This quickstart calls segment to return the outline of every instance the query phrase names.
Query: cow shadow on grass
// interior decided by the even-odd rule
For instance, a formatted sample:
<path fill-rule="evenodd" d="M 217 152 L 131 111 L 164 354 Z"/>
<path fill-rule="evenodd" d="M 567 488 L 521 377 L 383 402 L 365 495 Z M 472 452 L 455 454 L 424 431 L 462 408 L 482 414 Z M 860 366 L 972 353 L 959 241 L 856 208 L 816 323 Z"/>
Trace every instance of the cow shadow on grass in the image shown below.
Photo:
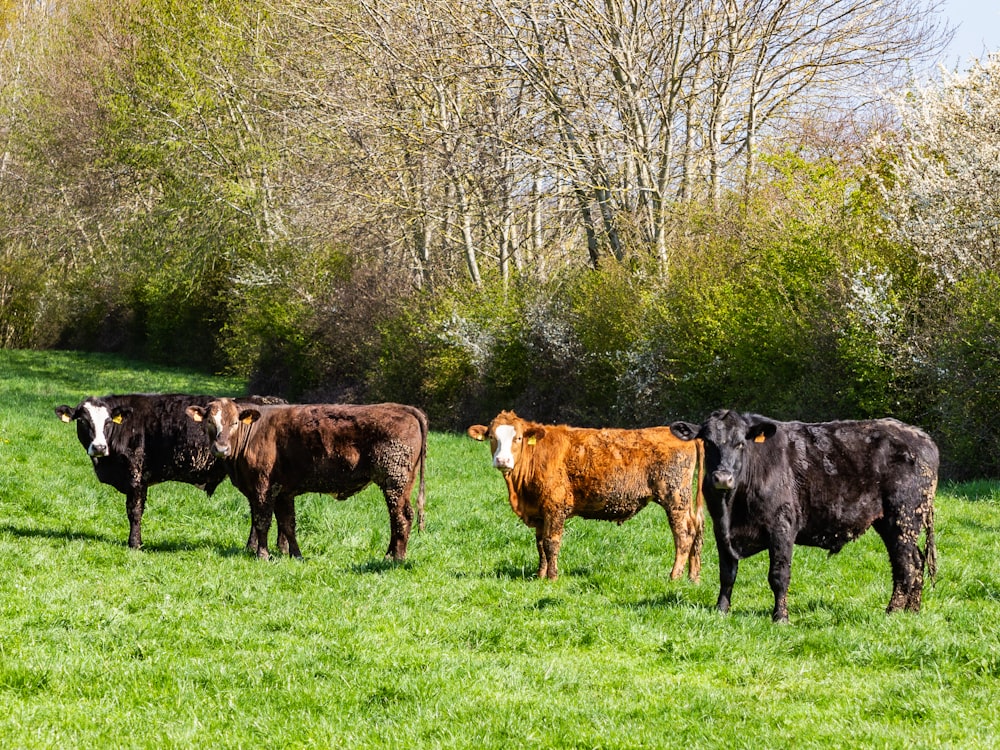
<path fill-rule="evenodd" d="M 698 591 L 680 589 L 673 591 L 667 591 L 655 596 L 642 598 L 629 603 L 628 607 L 640 610 L 653 610 L 686 609 L 713 614 L 719 618 L 740 621 L 746 620 L 753 621 L 763 618 L 770 620 L 772 611 L 771 607 L 755 607 L 751 605 L 744 607 L 735 607 L 725 614 L 719 612 L 716 608 L 715 592 L 712 592 L 709 598 L 699 595 Z"/>
<path fill-rule="evenodd" d="M 490 578 L 512 580 L 538 580 L 537 573 L 537 567 L 532 566 L 509 564 L 505 564 L 497 567 L 492 573 L 484 573 L 481 577 Z"/>
<path fill-rule="evenodd" d="M 31 527 L 21 527 L 8 523 L 0 525 L 0 533 L 8 533 L 18 538 L 27 539 L 44 539 L 63 542 L 82 541 L 108 545 L 114 547 L 127 547 L 127 541 L 117 536 L 73 530 Z M 144 544 L 140 551 L 154 553 L 172 553 L 202 549 L 213 551 L 223 557 L 233 557 L 247 554 L 244 546 L 221 545 L 207 542 L 194 542 L 175 540 L 162 540 Z"/>
<path fill-rule="evenodd" d="M 679 607 L 689 607 L 696 606 L 700 608 L 702 604 L 693 602 L 690 597 L 679 591 L 667 591 L 655 596 L 636 600 L 632 606 L 638 609 L 654 610 Z"/>
<path fill-rule="evenodd" d="M 381 558 L 362 563 L 357 563 L 350 566 L 350 570 L 356 574 L 379 574 L 398 569 L 410 570 L 414 567 L 411 561 L 405 559 L 400 561 Z"/>
<path fill-rule="evenodd" d="M 71 530 L 62 530 L 32 527 L 19 527 L 8 523 L 0 524 L 0 533 L 8 533 L 18 538 L 31 539 L 46 539 L 60 541 L 75 541 L 80 540 L 108 544 L 125 544 L 120 540 L 107 535 Z"/>

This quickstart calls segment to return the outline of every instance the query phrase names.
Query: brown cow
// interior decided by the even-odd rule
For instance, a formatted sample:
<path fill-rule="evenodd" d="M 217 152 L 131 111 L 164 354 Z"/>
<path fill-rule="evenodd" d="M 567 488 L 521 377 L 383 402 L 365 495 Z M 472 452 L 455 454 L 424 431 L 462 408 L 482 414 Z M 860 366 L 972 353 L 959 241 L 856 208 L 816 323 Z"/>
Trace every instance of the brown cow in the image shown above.
<path fill-rule="evenodd" d="M 415 407 L 390 403 L 371 405 L 327 404 L 246 407 L 228 399 L 218 399 L 204 406 L 191 405 L 186 411 L 193 421 L 203 423 L 215 454 L 223 458 L 233 484 L 249 499 L 253 528 L 248 548 L 260 558 L 268 558 L 267 540 L 273 511 L 278 527 L 278 548 L 286 554 L 301 557 L 295 533 L 295 496 L 309 492 L 327 493 L 345 500 L 374 482 L 382 491 L 388 508 L 391 534 L 386 558 L 404 560 L 413 516 L 410 497 L 419 469 L 418 516 L 421 530 L 424 526 L 424 470 L 428 427 L 425 414 Z"/>
<path fill-rule="evenodd" d="M 693 502 L 692 490 L 695 468 L 702 463 L 701 445 L 680 441 L 665 427 L 632 430 L 618 429 L 593 429 L 546 425 L 523 420 L 511 411 L 502 411 L 488 426 L 474 425 L 468 428 L 467 435 L 476 441 L 490 440 L 493 466 L 501 471 L 507 485 L 511 507 L 526 525 L 535 528 L 539 562 L 538 577 L 557 578 L 557 560 L 566 519 L 573 516 L 623 522 L 634 516 L 652 500 L 666 509 L 675 543 L 675 559 L 670 578 L 680 578 L 687 563 L 690 580 L 699 580 L 704 526 L 703 500 L 700 488 Z"/>

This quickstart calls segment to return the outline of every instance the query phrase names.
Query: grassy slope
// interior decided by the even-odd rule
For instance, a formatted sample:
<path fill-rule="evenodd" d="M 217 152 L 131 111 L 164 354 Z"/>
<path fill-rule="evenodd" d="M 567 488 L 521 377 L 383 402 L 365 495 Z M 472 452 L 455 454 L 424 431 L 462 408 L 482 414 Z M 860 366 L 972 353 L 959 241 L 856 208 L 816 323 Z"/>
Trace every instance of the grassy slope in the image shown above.
<path fill-rule="evenodd" d="M 994 747 L 1000 745 L 1000 652 L 997 566 L 1000 486 L 985 482 L 944 488 L 938 495 L 937 523 L 940 576 L 920 615 L 884 616 L 890 581 L 887 557 L 876 535 L 868 534 L 831 559 L 820 551 L 797 547 L 790 598 L 792 627 L 772 626 L 765 554 L 742 563 L 730 617 L 713 613 L 718 571 L 713 543 L 707 542 L 702 584 L 667 581 L 673 551 L 664 513 L 652 507 L 624 526 L 574 520 L 568 525 L 558 582 L 534 581 L 534 536 L 509 512 L 501 477 L 489 467 L 483 446 L 458 436 L 432 433 L 428 461 L 428 530 L 412 536 L 408 562 L 395 566 L 382 563 L 389 528 L 381 495 L 371 489 L 343 503 L 313 494 L 299 499 L 299 537 L 306 560 L 259 563 L 241 552 L 248 528 L 246 502 L 227 482 L 211 499 L 184 484 L 153 487 L 144 524 L 144 552 L 129 552 L 122 495 L 97 483 L 73 429 L 55 419 L 52 406 L 94 393 L 134 390 L 241 391 L 238 383 L 75 354 L 0 352 L 0 747 L 517 747 Z"/>

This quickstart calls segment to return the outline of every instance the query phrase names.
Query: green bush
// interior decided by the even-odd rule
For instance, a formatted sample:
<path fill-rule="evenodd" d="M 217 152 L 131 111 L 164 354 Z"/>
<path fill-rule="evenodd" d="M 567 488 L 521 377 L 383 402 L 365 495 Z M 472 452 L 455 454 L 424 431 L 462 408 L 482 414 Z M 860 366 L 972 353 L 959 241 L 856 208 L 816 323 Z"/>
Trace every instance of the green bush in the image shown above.
<path fill-rule="evenodd" d="M 414 404 L 424 409 L 437 429 L 459 427 L 467 413 L 470 397 L 476 390 L 478 371 L 469 342 L 463 338 L 464 326 L 455 302 L 449 298 L 425 296 L 417 297 L 411 306 L 404 309 L 381 326 L 381 352 L 376 371 L 371 375 L 372 395 L 381 399 Z"/>
<path fill-rule="evenodd" d="M 946 476 L 957 478 L 1000 476 L 1000 414 L 996 407 L 1000 397 L 1000 277 L 994 274 L 983 274 L 965 279 L 950 288 L 943 299 L 945 310 L 935 328 L 934 347 L 930 364 L 936 379 L 935 403 L 937 415 L 936 433 L 942 448 L 942 462 Z"/>
<path fill-rule="evenodd" d="M 37 345 L 39 330 L 40 316 L 45 290 L 46 275 L 43 261 L 36 253 L 22 251 L 14 246 L 0 250 L 0 348 L 19 348 Z"/>

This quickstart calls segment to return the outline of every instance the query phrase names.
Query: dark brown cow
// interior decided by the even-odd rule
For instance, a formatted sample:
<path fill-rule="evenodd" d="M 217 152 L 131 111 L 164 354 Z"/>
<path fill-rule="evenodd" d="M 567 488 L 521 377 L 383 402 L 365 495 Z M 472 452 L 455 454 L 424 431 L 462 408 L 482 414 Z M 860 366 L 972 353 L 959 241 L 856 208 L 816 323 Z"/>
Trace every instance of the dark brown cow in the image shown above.
<path fill-rule="evenodd" d="M 566 519 L 573 516 L 621 523 L 633 517 L 651 501 L 661 505 L 667 513 L 675 543 L 675 558 L 670 578 L 680 578 L 687 563 L 690 580 L 699 580 L 704 523 L 701 491 L 693 502 L 692 486 L 696 467 L 700 464 L 700 446 L 679 440 L 665 427 L 632 430 L 580 428 L 546 425 L 520 419 L 514 412 L 503 411 L 487 426 L 473 425 L 466 432 L 474 441 L 490 440 L 493 466 L 501 471 L 507 484 L 510 506 L 525 524 L 535 529 L 539 561 L 538 576 L 554 579 L 558 576 L 557 560 Z"/>
<path fill-rule="evenodd" d="M 787 598 L 794 544 L 819 547 L 833 554 L 873 526 L 884 542 L 891 561 L 893 588 L 887 611 L 920 610 L 925 566 L 931 578 L 936 574 L 936 558 L 933 521 L 939 459 L 938 449 L 932 439 L 920 429 L 893 419 L 815 423 L 782 422 L 758 415 L 719 410 L 700 425 L 675 421 L 670 428 L 680 438 L 704 443 L 705 459 L 703 489 L 712 518 L 720 561 L 720 589 L 717 608 L 727 613 L 740 560 L 767 549 L 770 557 L 769 581 L 774 597 L 773 619 L 779 623 L 788 621 Z M 917 545 L 922 530 L 925 534 L 924 552 Z"/>
<path fill-rule="evenodd" d="M 388 508 L 391 534 L 386 558 L 404 560 L 413 516 L 410 498 L 419 469 L 418 516 L 421 530 L 424 526 L 424 471 L 428 427 L 425 413 L 411 406 L 388 403 L 373 405 L 328 404 L 245 407 L 229 399 L 220 399 L 203 406 L 193 405 L 186 410 L 190 418 L 204 425 L 214 454 L 224 459 L 232 483 L 249 499 L 254 534 L 247 547 L 260 558 L 269 558 L 267 542 L 272 512 L 277 520 L 279 551 L 301 558 L 295 532 L 295 496 L 309 492 L 327 493 L 345 500 L 374 482 L 382 491 Z"/>

